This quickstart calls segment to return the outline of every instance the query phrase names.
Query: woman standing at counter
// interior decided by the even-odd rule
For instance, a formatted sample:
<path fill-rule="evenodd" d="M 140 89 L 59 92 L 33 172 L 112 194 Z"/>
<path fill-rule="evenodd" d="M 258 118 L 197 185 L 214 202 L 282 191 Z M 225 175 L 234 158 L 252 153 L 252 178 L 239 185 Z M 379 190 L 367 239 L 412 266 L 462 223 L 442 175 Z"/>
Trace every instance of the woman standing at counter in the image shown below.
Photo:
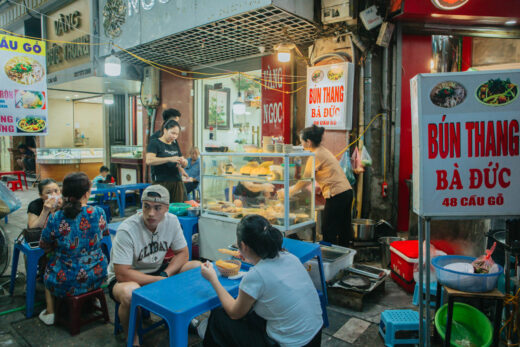
<path fill-rule="evenodd" d="M 178 143 L 175 141 L 178 137 L 180 133 L 180 126 L 175 120 L 169 120 L 163 124 L 162 131 L 162 136 L 157 139 L 152 139 L 148 145 L 146 157 L 146 164 L 151 166 L 152 180 L 154 184 L 159 184 L 167 188 L 170 194 L 170 202 L 184 202 L 187 198 L 179 167 L 186 167 L 188 163 L 182 156 Z"/>
<path fill-rule="evenodd" d="M 335 244 L 346 246 L 351 237 L 351 208 L 353 196 L 352 188 L 338 161 L 330 151 L 320 145 L 325 129 L 314 125 L 301 130 L 300 139 L 304 149 L 309 150 L 315 154 L 315 178 L 321 189 L 323 195 L 326 201 L 325 205 L 322 230 L 323 230 L 323 240 Z M 300 181 L 289 188 L 289 196 L 293 195 L 307 186 L 309 182 Z M 305 168 L 304 177 L 310 177 L 312 168 L 311 161 L 308 160 Z M 277 192 L 280 199 L 284 198 L 284 191 L 281 190 Z"/>

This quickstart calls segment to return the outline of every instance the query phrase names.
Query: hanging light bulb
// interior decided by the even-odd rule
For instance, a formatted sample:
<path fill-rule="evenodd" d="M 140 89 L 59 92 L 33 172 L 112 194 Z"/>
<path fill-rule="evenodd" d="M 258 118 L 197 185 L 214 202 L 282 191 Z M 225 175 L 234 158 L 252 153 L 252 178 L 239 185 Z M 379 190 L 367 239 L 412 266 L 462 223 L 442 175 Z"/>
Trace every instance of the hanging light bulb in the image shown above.
<path fill-rule="evenodd" d="M 119 76 L 120 76 L 121 72 L 121 62 L 119 58 L 114 54 L 114 50 L 112 50 L 111 55 L 106 58 L 105 57 L 104 69 L 105 75 L 114 77 Z"/>
<path fill-rule="evenodd" d="M 235 115 L 241 115 L 245 114 L 246 110 L 246 106 L 241 96 L 240 87 L 240 75 L 239 73 L 238 95 L 237 99 L 233 102 L 232 108 L 234 116 Z"/>
<path fill-rule="evenodd" d="M 277 53 L 277 58 L 279 62 L 284 62 L 282 63 L 289 62 L 291 59 L 291 53 L 292 49 L 296 46 L 294 44 L 282 43 L 275 46 L 274 49 Z"/>

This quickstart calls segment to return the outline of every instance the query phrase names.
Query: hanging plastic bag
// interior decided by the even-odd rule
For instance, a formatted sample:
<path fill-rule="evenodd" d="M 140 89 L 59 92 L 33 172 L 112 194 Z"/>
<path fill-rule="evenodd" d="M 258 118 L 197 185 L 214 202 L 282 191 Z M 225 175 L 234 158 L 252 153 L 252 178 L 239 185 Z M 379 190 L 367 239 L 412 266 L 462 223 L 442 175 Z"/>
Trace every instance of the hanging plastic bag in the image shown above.
<path fill-rule="evenodd" d="M 356 180 L 352 166 L 349 151 L 345 151 L 341 158 L 340 162 L 340 166 L 341 166 L 351 186 L 355 185 L 356 181 Z"/>
<path fill-rule="evenodd" d="M 21 202 L 9 188 L 2 182 L 0 182 L 0 219 L 11 213 L 17 210 L 21 207 Z"/>
<path fill-rule="evenodd" d="M 357 147 L 355 147 L 351 159 L 351 164 L 353 168 L 354 173 L 357 174 L 364 172 L 364 168 L 361 161 L 361 156 Z"/>
<path fill-rule="evenodd" d="M 472 263 L 476 274 L 477 273 L 484 274 L 496 272 L 494 268 L 495 263 L 491 257 L 491 256 L 494 251 L 496 247 L 496 242 L 494 242 L 491 248 L 492 249 L 486 250 L 486 254 L 479 257 L 475 260 Z M 498 269 L 499 268 L 495 266 L 495 268 L 497 268 Z"/>
<path fill-rule="evenodd" d="M 372 159 L 368 151 L 365 146 L 364 146 L 361 151 L 361 160 L 362 164 L 364 167 L 373 165 L 372 164 Z"/>

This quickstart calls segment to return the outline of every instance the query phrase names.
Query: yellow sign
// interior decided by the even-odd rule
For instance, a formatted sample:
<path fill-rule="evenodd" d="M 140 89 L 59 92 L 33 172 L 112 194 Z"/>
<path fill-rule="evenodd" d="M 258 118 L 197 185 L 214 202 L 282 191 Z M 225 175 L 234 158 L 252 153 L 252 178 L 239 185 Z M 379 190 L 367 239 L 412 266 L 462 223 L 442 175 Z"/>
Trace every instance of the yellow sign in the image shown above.
<path fill-rule="evenodd" d="M 7 51 L 15 53 L 20 53 L 36 55 L 41 56 L 41 55 L 45 56 L 46 52 L 45 47 L 45 42 L 38 40 L 28 39 L 14 36 L 6 35 L 0 35 L 0 50 Z"/>

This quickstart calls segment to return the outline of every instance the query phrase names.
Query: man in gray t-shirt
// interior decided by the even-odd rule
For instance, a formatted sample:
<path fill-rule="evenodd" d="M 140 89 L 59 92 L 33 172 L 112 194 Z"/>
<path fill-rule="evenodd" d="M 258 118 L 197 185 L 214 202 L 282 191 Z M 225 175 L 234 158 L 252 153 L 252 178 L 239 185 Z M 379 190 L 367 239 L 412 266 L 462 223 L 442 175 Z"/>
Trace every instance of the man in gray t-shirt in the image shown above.
<path fill-rule="evenodd" d="M 189 251 L 179 222 L 176 216 L 168 213 L 169 203 L 169 191 L 161 185 L 151 185 L 144 190 L 142 198 L 142 207 L 143 211 L 125 220 L 118 228 L 111 252 L 111 260 L 108 271 L 108 286 L 110 296 L 120 304 L 118 314 L 121 322 L 126 329 L 128 325 L 132 291 L 147 284 L 152 283 L 196 267 L 200 267 L 200 261 L 189 261 Z M 175 255 L 169 263 L 163 264 L 166 253 L 170 248 Z M 134 335 L 134 344 L 139 341 Z"/>

